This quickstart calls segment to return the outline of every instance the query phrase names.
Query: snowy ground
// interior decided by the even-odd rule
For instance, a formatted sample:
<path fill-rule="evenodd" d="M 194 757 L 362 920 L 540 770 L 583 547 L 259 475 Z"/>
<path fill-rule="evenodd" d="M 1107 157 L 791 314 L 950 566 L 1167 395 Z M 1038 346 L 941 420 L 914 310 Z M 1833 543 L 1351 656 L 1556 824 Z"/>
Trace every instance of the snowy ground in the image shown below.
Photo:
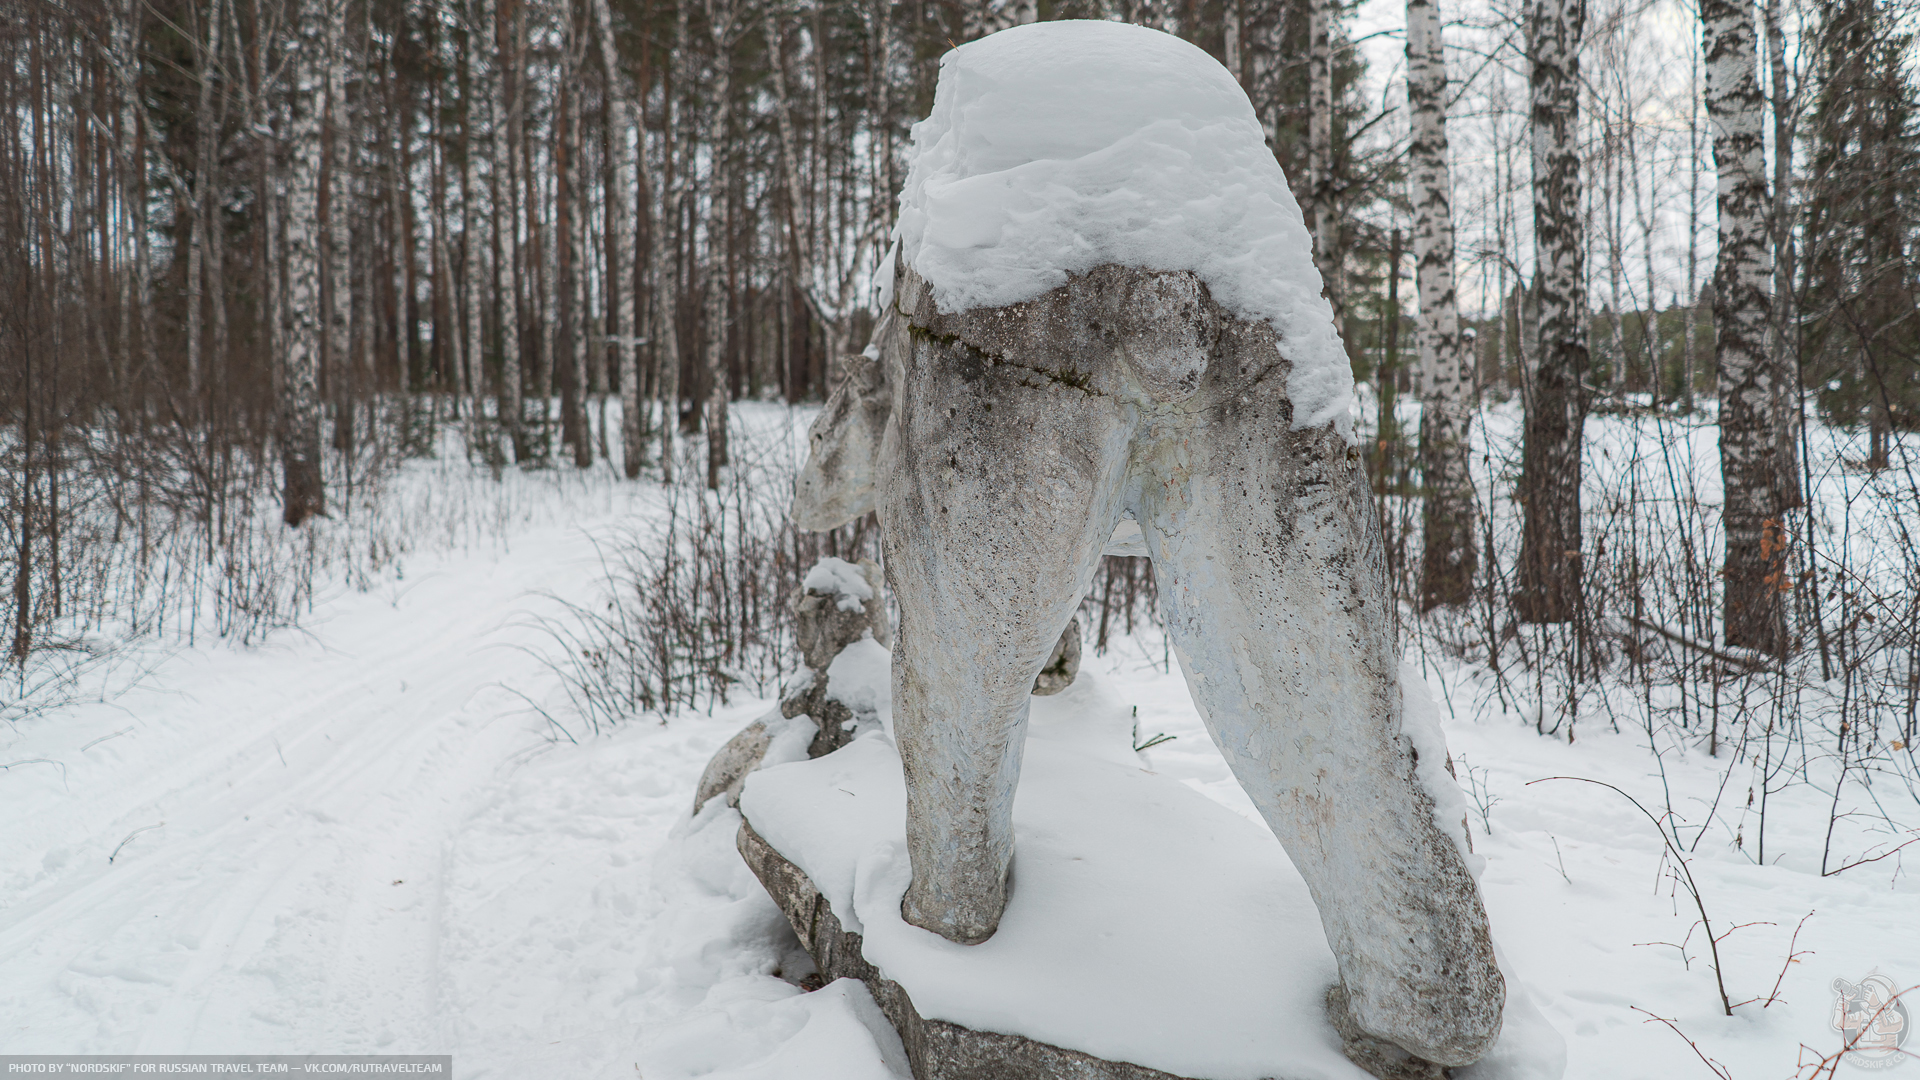
<path fill-rule="evenodd" d="M 401 577 L 323 596 L 305 625 L 247 651 L 204 643 L 158 655 L 140 686 L 105 703 L 68 707 L 1 730 L 0 780 L 0 1052 L 451 1052 L 460 1077 L 883 1077 L 903 1075 L 897 1053 L 863 998 L 843 985 L 809 996 L 777 976 L 803 968 L 782 920 L 734 853 L 726 815 L 687 818 L 693 783 L 712 750 L 769 704 L 755 699 L 567 743 L 523 700 L 556 701 L 555 675 L 525 650 L 544 641 L 525 617 L 553 610 L 546 593 L 584 601 L 600 573 L 591 534 L 649 511 L 651 496 L 610 480 L 515 496 L 536 509 L 500 515 L 496 539 L 407 557 Z M 1449 743 L 1476 798 L 1474 840 L 1489 862 L 1482 883 L 1511 984 L 1525 990 L 1567 1043 L 1569 1078 L 1713 1076 L 1664 1016 L 1740 1080 L 1792 1076 L 1810 1047 L 1833 1051 L 1831 982 L 1882 971 L 1904 987 L 1920 980 L 1920 890 L 1892 859 L 1822 879 L 1816 863 L 1827 812 L 1807 793 L 1773 809 L 1767 867 L 1711 834 L 1688 856 L 1718 933 L 1744 923 L 1720 944 L 1731 1000 L 1781 998 L 1723 1015 L 1692 901 L 1676 891 L 1654 828 L 1618 793 L 1553 776 L 1606 780 L 1656 809 L 1746 799 L 1721 787 L 1725 761 L 1670 748 L 1662 781 L 1642 736 L 1585 724 L 1573 746 L 1537 736 L 1514 716 L 1472 706 L 1486 697 L 1461 671 L 1445 671 Z M 1139 714 L 1141 735 L 1175 735 L 1141 760 L 1249 818 L 1254 813 L 1208 740 L 1157 637 L 1141 635 L 1087 660 Z"/>

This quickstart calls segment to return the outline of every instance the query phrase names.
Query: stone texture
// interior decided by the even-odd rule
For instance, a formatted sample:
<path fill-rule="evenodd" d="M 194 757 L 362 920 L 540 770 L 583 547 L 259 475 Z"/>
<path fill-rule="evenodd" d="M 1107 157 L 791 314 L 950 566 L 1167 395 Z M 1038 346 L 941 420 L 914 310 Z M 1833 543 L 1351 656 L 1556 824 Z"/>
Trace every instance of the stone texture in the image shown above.
<path fill-rule="evenodd" d="M 1328 1018 L 1342 1039 L 1343 1050 L 1350 1060 L 1381 1080 L 1444 1080 L 1451 1072 L 1442 1066 L 1413 1056 L 1397 1045 L 1374 1038 L 1360 1029 L 1350 1015 L 1346 990 L 1343 986 L 1335 985 L 1327 990 L 1326 1005 Z"/>
<path fill-rule="evenodd" d="M 1077 617 L 1068 624 L 1036 679 L 1032 692 L 1035 696 L 1050 696 L 1068 688 L 1077 676 L 1081 658 L 1081 628 Z"/>
<path fill-rule="evenodd" d="M 848 725 L 860 719 L 847 705 L 830 695 L 828 675 L 824 671 L 815 673 L 810 682 L 797 688 L 781 701 L 782 716 L 790 719 L 804 714 L 812 718 L 820 730 L 809 747 L 809 757 L 818 758 L 843 746 L 852 739 L 854 732 Z"/>
<path fill-rule="evenodd" d="M 844 374 L 809 430 L 810 456 L 796 479 L 792 514 L 800 529 L 823 532 L 841 526 L 874 509 L 878 460 L 891 404 L 885 365 L 874 357 L 863 354 L 843 358 Z"/>
<path fill-rule="evenodd" d="M 760 765 L 772 738 L 764 720 L 756 720 L 736 734 L 711 758 L 698 783 L 693 803 L 693 813 L 697 815 L 706 802 L 717 795 L 724 795 L 727 805 L 736 807 L 746 776 Z"/>
<path fill-rule="evenodd" d="M 1378 520 L 1358 453 L 1334 422 L 1297 428 L 1289 388 L 1297 343 L 1220 305 L 1196 274 L 1110 265 L 1072 276 L 1064 287 L 1004 308 L 943 312 L 912 267 L 896 264 L 894 294 L 873 335 L 881 371 L 864 366 L 845 381 L 812 433 L 814 456 L 796 489 L 795 518 L 806 528 L 825 529 L 871 507 L 883 520 L 887 575 L 902 618 L 894 651 L 895 732 L 909 780 L 908 841 L 915 876 L 903 909 L 909 921 L 962 944 L 991 937 L 1003 906 L 1012 851 L 1011 817 L 1029 700 L 1065 658 L 1059 633 L 1078 607 L 1104 548 L 1150 553 L 1188 685 L 1241 783 L 1312 887 L 1350 999 L 1345 1015 L 1365 1036 L 1453 1066 L 1474 1062 L 1498 1038 L 1505 992 L 1477 889 L 1417 773 L 1402 714 Z"/>
<path fill-rule="evenodd" d="M 1013 842 L 1011 821 L 1031 692 L 1122 519 L 1137 521 L 1152 554 L 1168 627 L 1194 697 L 1236 776 L 1313 891 L 1358 1031 L 1446 1066 L 1474 1062 L 1498 1039 L 1505 993 L 1477 888 L 1418 775 L 1403 712 L 1378 516 L 1359 455 L 1334 423 L 1295 427 L 1289 343 L 1268 323 L 1245 320 L 1218 303 L 1195 274 L 1105 265 L 1031 300 L 995 309 L 944 312 L 911 267 L 896 267 L 895 301 L 877 337 L 893 399 L 878 491 L 887 576 L 900 616 L 894 653 L 894 731 L 907 775 L 907 843 L 914 876 L 902 908 L 906 920 L 964 945 L 992 936 L 1004 905 Z"/>
<path fill-rule="evenodd" d="M 905 988 L 889 979 L 861 955 L 861 936 L 845 930 L 829 904 L 800 868 L 787 860 L 743 821 L 736 840 L 742 857 L 774 899 L 813 958 L 824 982 L 845 976 L 863 981 L 904 1042 L 916 1080 L 1192 1080 L 1130 1063 L 1106 1061 L 1090 1055 L 1014 1035 L 978 1031 L 918 1014 Z"/>
<path fill-rule="evenodd" d="M 848 725 L 863 720 L 877 721 L 877 717 L 859 715 L 831 695 L 827 670 L 842 650 L 870 632 L 883 646 L 890 638 L 880 569 L 870 558 L 858 562 L 872 594 L 857 608 L 841 608 L 839 595 L 797 587 L 791 599 L 796 639 L 810 674 L 781 701 L 780 716 L 790 720 L 805 714 L 820 728 L 807 750 L 814 759 L 845 745 L 856 734 Z M 693 806 L 694 814 L 715 795 L 725 794 L 728 806 L 736 806 L 746 775 L 759 767 L 772 740 L 765 720 L 756 720 L 731 738 L 708 763 L 697 786 Z"/>

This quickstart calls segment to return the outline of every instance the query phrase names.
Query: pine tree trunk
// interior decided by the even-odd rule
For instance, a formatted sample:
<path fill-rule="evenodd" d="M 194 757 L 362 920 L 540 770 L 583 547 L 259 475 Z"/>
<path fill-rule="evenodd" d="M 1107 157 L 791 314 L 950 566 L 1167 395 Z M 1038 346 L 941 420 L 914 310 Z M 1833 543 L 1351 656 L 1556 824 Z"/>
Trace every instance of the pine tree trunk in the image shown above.
<path fill-rule="evenodd" d="M 1627 357 L 1625 347 L 1623 304 L 1621 289 L 1624 267 L 1621 214 L 1623 179 L 1621 175 L 1622 156 L 1617 135 L 1609 122 L 1603 142 L 1601 173 L 1608 260 L 1608 317 L 1610 335 L 1608 387 L 1617 409 L 1625 402 Z"/>
<path fill-rule="evenodd" d="M 541 434 L 537 453 L 543 460 L 551 457 L 551 412 L 560 320 L 557 305 L 559 297 L 557 255 L 559 239 L 548 196 L 548 183 L 559 178 L 540 166 L 535 156 L 536 141 L 528 117 L 538 91 L 534 79 L 526 76 L 524 60 L 516 114 L 520 117 L 521 135 L 517 140 L 523 168 L 529 257 L 530 290 L 529 301 L 535 352 L 531 381 L 535 402 L 533 422 Z M 524 14 L 518 33 L 518 55 L 526 56 L 526 31 Z"/>
<path fill-rule="evenodd" d="M 1240 0 L 1224 0 L 1222 11 L 1225 65 L 1236 81 L 1246 87 L 1246 81 L 1242 60 L 1243 17 Z"/>
<path fill-rule="evenodd" d="M 1578 148 L 1579 52 L 1585 21 L 1585 0 L 1532 0 L 1529 31 L 1530 72 L 1530 121 L 1532 142 L 1538 336 L 1526 386 L 1521 495 L 1524 511 L 1519 593 L 1513 599 L 1520 618 L 1530 622 L 1568 622 L 1574 618 L 1581 590 L 1581 446 L 1587 403 L 1584 384 L 1589 364 L 1587 313 L 1583 268 L 1584 240 Z"/>
<path fill-rule="evenodd" d="M 482 51 L 478 44 L 485 39 L 479 30 L 487 25 L 485 5 L 479 0 L 472 0 L 469 7 L 469 28 L 462 54 L 466 64 L 466 82 L 463 94 L 462 124 L 463 154 L 461 178 L 463 227 L 462 240 L 465 305 L 465 362 L 462 391 L 469 396 L 469 417 L 476 422 L 483 414 L 486 377 L 485 361 L 486 353 L 483 311 L 489 290 L 488 247 L 479 203 L 481 190 L 475 168 L 480 146 L 474 131 L 484 75 L 478 68 Z"/>
<path fill-rule="evenodd" d="M 827 341 L 827 355 L 829 364 L 838 356 L 846 337 L 838 311 L 824 303 L 810 280 L 809 271 L 815 263 L 800 219 L 805 202 L 803 195 L 799 159 L 789 103 L 786 58 L 772 4 L 763 8 L 763 32 L 774 55 L 769 60 L 784 193 L 783 206 L 789 274 L 794 291 L 805 301 L 807 308 L 822 325 Z M 810 371 L 803 371 L 791 384 L 804 388 L 811 385 Z M 822 392 L 831 388 L 823 385 Z"/>
<path fill-rule="evenodd" d="M 301 4 L 296 45 L 292 123 L 289 135 L 291 166 L 288 194 L 286 261 L 289 325 L 282 357 L 280 439 L 284 478 L 283 517 L 288 526 L 300 526 L 308 517 L 325 512 L 321 470 L 319 372 L 322 343 L 322 269 L 318 207 L 322 184 L 323 120 L 327 105 L 328 79 L 323 67 L 329 30 L 319 3 Z"/>
<path fill-rule="evenodd" d="M 353 287 L 351 274 L 352 170 L 348 159 L 350 122 L 346 98 L 347 72 L 345 30 L 346 0 L 314 0 L 325 7 L 326 114 L 322 136 L 326 176 L 321 229 L 325 238 L 324 272 L 326 304 L 322 377 L 334 402 L 334 443 L 341 451 L 352 447 L 352 389 L 351 316 Z"/>
<path fill-rule="evenodd" d="M 1397 475 L 1398 469 L 1400 433 L 1397 418 L 1398 383 L 1401 376 L 1399 354 L 1400 303 L 1399 299 L 1400 269 L 1404 252 L 1403 233 L 1397 228 L 1391 231 L 1387 269 L 1388 296 L 1384 355 L 1375 376 L 1377 453 L 1372 479 L 1375 494 L 1382 495 L 1401 493 Z"/>
<path fill-rule="evenodd" d="M 1657 188 L 1649 176 L 1644 197 L 1638 151 L 1639 144 L 1637 123 L 1630 118 L 1626 132 L 1627 162 L 1632 178 L 1632 193 L 1636 223 L 1640 231 L 1643 247 L 1643 269 L 1646 291 L 1639 321 L 1647 361 L 1646 378 L 1650 406 L 1658 407 L 1661 401 L 1661 373 L 1656 279 L 1654 266 L 1655 240 L 1654 216 L 1648 207 L 1657 197 Z"/>
<path fill-rule="evenodd" d="M 133 149 L 126 162 L 127 176 L 122 198 L 127 208 L 127 225 L 132 243 L 132 266 L 130 308 L 131 339 L 137 343 L 131 351 L 127 384 L 129 409 L 122 415 L 143 423 L 147 411 L 144 393 L 147 382 L 157 374 L 157 329 L 152 300 L 152 251 L 147 209 L 149 196 L 146 169 L 148 128 L 145 109 L 139 106 L 139 88 L 130 82 L 123 82 L 121 107 L 125 125 L 122 137 L 131 139 Z M 142 4 L 127 0 L 128 11 L 122 25 L 125 35 L 119 60 L 123 67 L 123 81 L 134 78 L 139 69 L 139 45 Z M 144 514 L 146 475 L 141 474 L 141 501 Z"/>
<path fill-rule="evenodd" d="M 570 3 L 561 3 L 559 13 L 563 23 L 562 65 L 559 82 L 558 125 L 554 140 L 557 180 L 553 236 L 556 269 L 554 291 L 559 338 L 554 358 L 554 382 L 561 395 L 562 441 L 571 449 L 576 467 L 585 468 L 592 464 L 591 442 L 585 429 L 584 382 L 585 307 L 579 302 L 584 265 L 578 245 L 578 222 L 581 212 L 578 124 L 578 44 L 574 14 Z"/>
<path fill-rule="evenodd" d="M 203 385 L 207 379 L 203 321 L 205 260 L 209 239 L 209 214 L 218 207 L 213 195 L 217 172 L 216 129 L 212 106 L 213 72 L 220 48 L 221 29 L 219 0 L 212 0 L 204 38 L 196 34 L 194 44 L 199 54 L 197 100 L 195 123 L 198 132 L 191 199 L 192 221 L 187 276 L 188 384 L 189 408 L 199 412 Z"/>
<path fill-rule="evenodd" d="M 580 95 L 573 87 L 582 66 L 585 45 L 576 13 L 567 4 L 570 33 L 568 86 L 569 98 L 569 183 L 572 225 L 566 237 L 572 251 L 569 263 L 568 284 L 569 328 L 569 382 L 572 386 L 575 436 L 572 442 L 576 467 L 587 468 L 593 465 L 594 451 L 586 404 L 591 388 L 588 375 L 588 349 L 591 325 L 589 286 L 590 247 L 589 238 L 590 200 L 583 182 L 585 174 L 583 120 Z"/>
<path fill-rule="evenodd" d="M 1714 321 L 1726 553 L 1723 616 L 1726 643 L 1778 654 L 1785 648 L 1784 612 L 1780 599 L 1784 565 L 1779 486 L 1779 413 L 1773 363 L 1766 347 L 1771 314 L 1767 192 L 1762 131 L 1764 101 L 1757 80 L 1757 46 L 1751 6 L 1738 0 L 1703 0 L 1701 8 L 1707 75 L 1705 101 L 1713 138 L 1719 229 L 1719 252 L 1714 281 Z"/>
<path fill-rule="evenodd" d="M 1445 111 L 1449 89 L 1436 0 L 1407 0 L 1407 90 L 1413 126 L 1410 147 L 1417 287 L 1420 307 L 1419 351 L 1424 379 L 1420 451 L 1425 490 L 1420 606 L 1424 612 L 1440 605 L 1458 605 L 1470 600 L 1477 559 L 1468 439 L 1474 390 L 1472 357 L 1461 337 L 1454 277 L 1454 235 Z"/>
<path fill-rule="evenodd" d="M 1697 327 L 1699 311 L 1698 267 L 1699 201 L 1698 190 L 1701 171 L 1699 125 L 1698 61 L 1696 57 L 1690 70 L 1689 162 L 1687 273 L 1686 303 L 1683 310 L 1684 326 L 1683 353 L 1680 394 L 1681 409 L 1684 414 L 1691 414 L 1695 409 L 1694 383 L 1697 366 Z"/>
<path fill-rule="evenodd" d="M 1788 149 L 1776 152 L 1773 173 L 1774 188 L 1770 225 L 1774 259 L 1769 353 L 1774 369 L 1779 435 L 1780 505 L 1783 510 L 1804 506 L 1800 467 L 1799 441 L 1802 418 L 1801 383 L 1795 336 L 1793 281 L 1795 253 L 1791 198 L 1794 135 L 1793 100 L 1787 89 L 1789 76 L 1779 0 L 1765 0 L 1764 13 L 1772 87 L 1775 146 Z"/>

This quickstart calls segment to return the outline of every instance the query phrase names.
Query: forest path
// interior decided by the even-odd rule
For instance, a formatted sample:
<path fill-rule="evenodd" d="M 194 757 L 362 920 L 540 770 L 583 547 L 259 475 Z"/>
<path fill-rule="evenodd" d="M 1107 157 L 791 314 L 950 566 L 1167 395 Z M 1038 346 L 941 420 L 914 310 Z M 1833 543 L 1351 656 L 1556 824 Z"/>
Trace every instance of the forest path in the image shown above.
<path fill-rule="evenodd" d="M 540 911 L 512 910 L 508 927 L 487 922 L 489 901 L 584 839 L 579 823 L 544 821 L 538 845 L 500 842 L 525 833 L 495 812 L 510 795 L 517 767 L 553 747 L 544 723 L 513 690 L 543 697 L 556 677 L 531 653 L 544 643 L 528 614 L 552 608 L 544 593 L 584 598 L 599 573 L 589 533 L 575 525 L 534 528 L 493 554 L 420 560 L 403 579 L 321 598 L 302 630 L 282 633 L 255 650 L 203 645 L 164 655 L 141 687 L 114 700 L 0 730 L 0 761 L 47 758 L 5 771 L 0 828 L 0 1050 L 83 1052 L 447 1052 L 488 1022 L 481 1005 L 517 974 L 471 957 L 497 957 L 499 939 L 541 922 Z M 666 830 L 664 823 L 632 833 L 584 830 L 599 861 L 631 840 L 645 847 Z M 664 812 L 685 800 L 648 777 Z M 694 757 L 721 735 L 695 737 Z"/>

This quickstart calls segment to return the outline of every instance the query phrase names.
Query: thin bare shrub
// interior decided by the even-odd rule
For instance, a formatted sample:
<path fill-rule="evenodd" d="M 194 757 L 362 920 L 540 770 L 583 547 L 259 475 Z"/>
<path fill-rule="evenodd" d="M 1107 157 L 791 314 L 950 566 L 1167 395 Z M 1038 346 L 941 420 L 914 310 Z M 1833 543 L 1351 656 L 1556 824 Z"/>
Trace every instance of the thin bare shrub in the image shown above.
<path fill-rule="evenodd" d="M 573 711 L 596 734 L 645 714 L 663 722 L 678 710 L 724 704 L 735 691 L 764 696 L 781 693 L 800 668 L 790 623 L 792 594 L 818 558 L 830 555 L 852 560 L 879 555 L 874 516 L 825 534 L 798 531 L 788 515 L 797 463 L 787 431 L 758 428 L 737 420 L 730 447 L 732 458 L 718 490 L 706 489 L 701 469 L 680 467 L 673 482 L 659 486 L 660 511 L 628 527 L 595 537 L 601 568 L 601 594 L 589 604 L 550 598 L 564 609 L 562 615 L 533 619 L 558 648 L 547 655 Z M 686 446 L 687 462 L 703 460 L 704 447 Z"/>

